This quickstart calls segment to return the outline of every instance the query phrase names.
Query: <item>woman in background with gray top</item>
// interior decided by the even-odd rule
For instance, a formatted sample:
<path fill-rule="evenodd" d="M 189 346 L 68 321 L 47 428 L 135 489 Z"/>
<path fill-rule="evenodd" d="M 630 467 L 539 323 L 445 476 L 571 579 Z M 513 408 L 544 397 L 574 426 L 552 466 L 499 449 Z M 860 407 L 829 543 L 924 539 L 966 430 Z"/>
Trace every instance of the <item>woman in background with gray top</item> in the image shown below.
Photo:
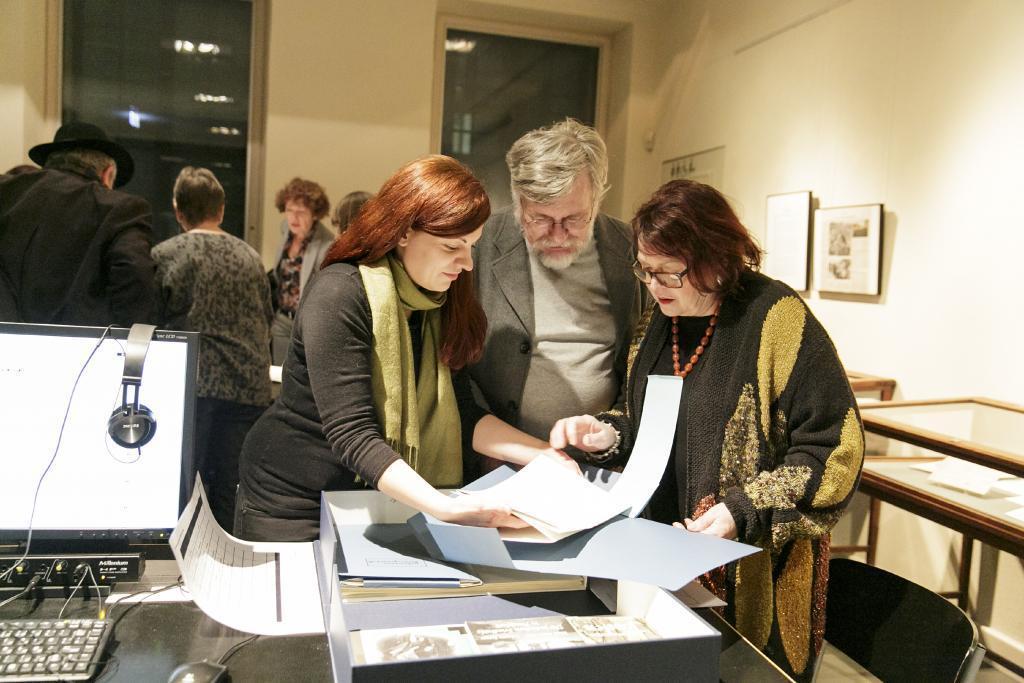
<path fill-rule="evenodd" d="M 185 233 L 164 241 L 152 250 L 163 306 L 161 320 L 167 328 L 201 333 L 197 394 L 194 469 L 201 474 L 213 512 L 219 523 L 227 530 L 232 529 L 235 493 L 238 482 L 238 458 L 246 434 L 270 402 L 269 355 L 270 324 L 272 317 L 269 287 L 259 255 L 253 248 L 220 228 L 224 213 L 224 190 L 213 173 L 204 168 L 185 167 L 176 180 L 173 197 L 175 215 Z"/>

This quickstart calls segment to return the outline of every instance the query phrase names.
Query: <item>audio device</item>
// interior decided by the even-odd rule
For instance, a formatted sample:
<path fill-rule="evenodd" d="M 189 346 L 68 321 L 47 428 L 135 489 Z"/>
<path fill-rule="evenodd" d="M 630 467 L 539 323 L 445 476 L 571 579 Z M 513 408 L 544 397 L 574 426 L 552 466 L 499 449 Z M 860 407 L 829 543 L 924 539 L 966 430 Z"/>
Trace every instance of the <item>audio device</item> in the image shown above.
<path fill-rule="evenodd" d="M 32 555 L 22 558 L 12 556 L 0 557 L 0 573 L 4 572 L 11 564 L 16 565 L 0 583 L 0 597 L 7 590 L 26 587 L 33 576 L 40 576 L 37 585 L 41 588 L 70 588 L 79 583 L 92 585 L 94 576 L 97 584 L 101 586 L 109 586 L 117 582 L 137 582 L 145 570 L 145 558 L 139 553 L 121 554 L 106 554 Z M 89 566 L 92 570 L 92 576 L 82 581 L 82 576 Z"/>
<path fill-rule="evenodd" d="M 133 324 L 129 331 L 126 346 L 122 382 L 122 404 L 111 415 L 108 421 L 108 434 L 115 443 L 124 448 L 140 448 L 148 443 L 155 435 L 157 424 L 153 412 L 139 401 L 139 396 L 144 362 L 151 339 L 156 328 L 152 325 L 140 324 Z M 133 396 L 129 402 L 129 390 Z"/>

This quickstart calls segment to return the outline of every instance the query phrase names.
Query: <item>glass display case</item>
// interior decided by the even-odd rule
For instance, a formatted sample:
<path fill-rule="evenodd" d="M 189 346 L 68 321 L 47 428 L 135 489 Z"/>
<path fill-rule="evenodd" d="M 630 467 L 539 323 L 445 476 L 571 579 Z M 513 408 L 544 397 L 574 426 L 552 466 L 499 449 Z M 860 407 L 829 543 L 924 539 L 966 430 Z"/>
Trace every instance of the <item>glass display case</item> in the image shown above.
<path fill-rule="evenodd" d="M 878 534 L 879 502 L 886 502 L 964 534 L 957 596 L 961 607 L 965 606 L 974 539 L 1019 557 L 1024 557 L 1024 440 L 1024 407 L 983 398 L 965 398 L 922 401 L 880 402 L 860 406 L 868 443 L 860 490 L 871 497 L 868 538 L 868 562 L 873 563 Z"/>

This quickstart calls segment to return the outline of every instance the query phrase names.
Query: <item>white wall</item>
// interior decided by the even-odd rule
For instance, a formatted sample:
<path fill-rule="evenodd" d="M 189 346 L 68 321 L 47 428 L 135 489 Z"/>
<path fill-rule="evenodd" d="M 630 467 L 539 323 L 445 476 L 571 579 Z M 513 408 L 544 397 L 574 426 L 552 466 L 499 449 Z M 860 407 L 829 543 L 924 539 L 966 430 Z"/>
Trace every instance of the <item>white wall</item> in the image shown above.
<path fill-rule="evenodd" d="M 846 364 L 852 369 L 897 378 L 900 395 L 917 398 L 980 394 L 1024 404 L 1024 355 L 1019 350 L 1024 331 L 1017 260 L 1024 251 L 1024 175 L 1020 171 L 1024 150 L 1024 5 L 1016 0 L 852 0 L 736 54 L 737 49 L 837 2 L 801 0 L 769 3 L 747 0 L 728 3 L 694 2 L 678 5 L 666 33 L 682 37 L 667 57 L 653 126 L 657 131 L 657 148 L 649 163 L 718 145 L 727 145 L 724 186 L 753 232 L 762 235 L 765 196 L 772 193 L 810 189 L 823 206 L 884 202 L 886 225 L 883 293 L 878 302 L 824 299 L 812 294 L 812 307 L 831 333 Z"/>
<path fill-rule="evenodd" d="M 982 395 L 1024 404 L 1024 321 L 1019 261 L 1024 253 L 1024 82 L 1024 4 L 1016 0 L 806 0 L 712 2 L 697 0 L 676 5 L 666 22 L 665 35 L 675 37 L 660 55 L 662 74 L 654 116 L 648 123 L 658 134 L 651 169 L 662 160 L 725 144 L 724 188 L 753 232 L 763 234 L 765 196 L 774 193 L 811 189 L 823 206 L 884 202 L 886 213 L 882 295 L 876 299 L 825 299 L 811 292 L 810 305 L 830 332 L 848 368 L 897 379 L 898 397 L 917 398 Z M 934 589 L 954 590 L 960 536 L 883 505 L 879 563 Z M 975 584 L 976 616 L 994 650 L 1024 665 L 1024 618 L 1019 609 L 1024 577 L 1022 560 L 986 549 L 981 569 L 986 580 Z M 863 533 L 863 499 L 844 521 L 835 542 L 846 543 L 855 530 Z"/>
<path fill-rule="evenodd" d="M 0 173 L 16 165 L 31 163 L 26 151 L 35 144 L 52 140 L 53 131 L 44 124 L 46 70 L 45 65 L 46 42 L 45 37 L 46 4 L 40 1 L 20 0 L 0 0 L 0 141 Z"/>
<path fill-rule="evenodd" d="M 266 110 L 266 165 L 262 213 L 262 254 L 269 265 L 276 257 L 280 217 L 273 205 L 274 193 L 296 174 L 324 184 L 332 201 L 355 189 L 374 191 L 404 162 L 430 152 L 432 100 L 435 52 L 436 17 L 441 14 L 606 36 L 612 41 L 607 136 L 611 160 L 611 189 L 605 207 L 614 214 L 626 213 L 651 186 L 632 179 L 646 173 L 640 130 L 630 124 L 631 118 L 649 117 L 658 77 L 653 53 L 659 21 L 671 1 L 625 0 L 565 0 L 554 9 L 544 0 L 504 0 L 496 3 L 471 0 L 381 0 L 370 3 L 353 0 L 304 0 L 300 3 L 272 1 L 270 15 Z"/>

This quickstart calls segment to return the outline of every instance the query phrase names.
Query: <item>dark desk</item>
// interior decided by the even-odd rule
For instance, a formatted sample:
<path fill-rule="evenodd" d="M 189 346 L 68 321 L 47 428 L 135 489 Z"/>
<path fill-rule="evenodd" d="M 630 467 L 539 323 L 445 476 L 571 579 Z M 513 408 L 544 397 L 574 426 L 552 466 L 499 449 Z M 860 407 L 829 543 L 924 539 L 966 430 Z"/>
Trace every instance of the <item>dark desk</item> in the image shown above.
<path fill-rule="evenodd" d="M 209 618 L 191 603 L 144 603 L 133 607 L 129 604 L 113 606 L 107 618 L 117 621 L 108 651 L 110 661 L 96 679 L 97 683 L 152 681 L 162 683 L 178 664 L 206 659 L 215 661 L 236 644 L 251 636 L 223 626 Z M 331 681 L 328 646 L 325 636 L 291 636 L 287 637 L 262 637 L 236 651 L 227 662 L 233 683 L 251 681 Z M 722 652 L 720 660 L 720 677 L 725 682 L 770 681 L 790 681 L 782 672 L 711 610 L 703 609 L 697 612 L 711 625 L 722 633 Z M 38 603 L 24 599 L 0 609 L 0 618 L 56 616 L 64 600 L 48 599 Z M 75 599 L 65 612 L 65 617 L 96 617 L 96 601 Z"/>

